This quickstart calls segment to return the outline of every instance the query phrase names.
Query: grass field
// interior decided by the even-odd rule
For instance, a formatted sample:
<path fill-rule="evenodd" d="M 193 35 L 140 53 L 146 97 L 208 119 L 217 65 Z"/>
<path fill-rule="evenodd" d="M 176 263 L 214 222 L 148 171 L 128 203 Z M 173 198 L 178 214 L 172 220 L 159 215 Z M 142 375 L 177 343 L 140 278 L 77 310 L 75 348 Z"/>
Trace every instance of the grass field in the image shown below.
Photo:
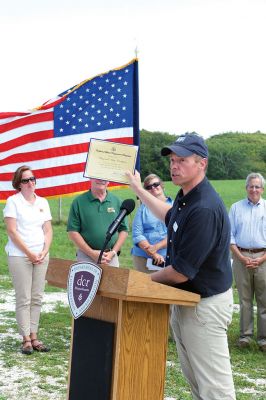
<path fill-rule="evenodd" d="M 62 400 L 66 398 L 67 377 L 71 326 L 71 320 L 65 291 L 48 286 L 46 288 L 43 311 L 41 316 L 40 337 L 52 346 L 52 352 L 45 354 L 35 354 L 27 358 L 19 353 L 20 343 L 20 338 L 17 332 L 14 309 L 14 294 L 8 272 L 4 250 L 4 245 L 6 241 L 6 232 L 1 218 L 0 227 L 0 317 L 1 321 L 0 328 L 0 400 L 46 400 L 51 399 Z M 234 379 L 237 395 L 237 400 L 266 400 L 266 355 L 258 351 L 255 341 L 251 349 L 239 350 L 236 345 L 239 326 L 238 299 L 236 291 L 234 288 L 235 308 L 233 320 L 229 330 L 229 341 Z M 66 233 L 66 222 L 70 205 L 73 198 L 67 197 L 62 199 L 61 215 L 59 219 L 59 200 L 49 200 L 53 217 L 54 240 L 51 249 L 51 256 L 68 259 L 75 259 L 75 250 Z M 176 353 L 174 344 L 169 338 L 169 345 L 165 394 L 165 399 L 172 400 L 186 400 L 191 399 L 189 388 L 182 375 Z M 232 203 L 245 196 L 244 181 L 214 181 L 213 184 L 223 199 L 228 210 Z M 132 268 L 132 263 L 130 254 L 131 242 L 131 235 L 129 235 L 121 255 L 120 262 L 123 267 Z M 123 199 L 136 197 L 129 189 L 116 190 L 117 195 Z M 166 185 L 166 194 L 174 198 L 176 193 L 176 188 L 168 181 Z M 0 204 L 1 214 L 4 204 Z M 131 224 L 134 213 L 129 218 Z"/>

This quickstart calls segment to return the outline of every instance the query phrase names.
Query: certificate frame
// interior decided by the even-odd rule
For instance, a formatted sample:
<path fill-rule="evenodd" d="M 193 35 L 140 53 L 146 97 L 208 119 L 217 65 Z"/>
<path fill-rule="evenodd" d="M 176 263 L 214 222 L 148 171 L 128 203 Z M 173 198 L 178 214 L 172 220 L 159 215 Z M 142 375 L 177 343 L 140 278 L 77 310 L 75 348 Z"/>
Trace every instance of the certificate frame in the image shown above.
<path fill-rule="evenodd" d="M 111 141 L 94 138 L 91 137 L 83 177 L 96 179 L 125 184 L 129 184 L 128 177 L 124 174 L 127 170 L 134 174 L 138 152 L 138 146 Z"/>

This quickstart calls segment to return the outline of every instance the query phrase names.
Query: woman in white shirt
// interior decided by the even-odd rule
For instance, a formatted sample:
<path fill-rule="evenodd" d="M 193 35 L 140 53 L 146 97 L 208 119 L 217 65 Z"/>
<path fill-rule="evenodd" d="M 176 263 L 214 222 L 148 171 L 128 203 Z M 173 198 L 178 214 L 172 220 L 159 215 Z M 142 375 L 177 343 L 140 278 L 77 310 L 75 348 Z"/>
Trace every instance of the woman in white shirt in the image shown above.
<path fill-rule="evenodd" d="M 16 298 L 16 317 L 20 334 L 23 338 L 23 341 L 21 350 L 23 354 L 29 355 L 33 353 L 33 350 L 44 352 L 50 351 L 49 347 L 40 342 L 37 336 L 41 309 L 41 305 L 45 284 L 45 277 L 49 261 L 49 249 L 52 239 L 52 230 L 50 209 L 47 200 L 35 194 L 36 180 L 30 167 L 23 165 L 16 170 L 13 177 L 12 184 L 17 193 L 8 198 L 3 212 L 8 236 L 8 242 L 5 248 L 8 258 L 8 265 L 15 290 Z"/>

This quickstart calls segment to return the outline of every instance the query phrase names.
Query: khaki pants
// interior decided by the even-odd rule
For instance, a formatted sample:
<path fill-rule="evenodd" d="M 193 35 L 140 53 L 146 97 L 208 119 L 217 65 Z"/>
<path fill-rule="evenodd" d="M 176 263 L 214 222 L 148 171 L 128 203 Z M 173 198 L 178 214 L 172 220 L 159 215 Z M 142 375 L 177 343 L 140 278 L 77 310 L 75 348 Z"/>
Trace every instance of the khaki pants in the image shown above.
<path fill-rule="evenodd" d="M 233 304 L 232 291 L 230 288 L 227 292 L 206 298 L 201 299 L 197 306 L 193 307 L 180 306 L 174 305 L 172 309 L 171 322 L 180 362 L 183 373 L 191 387 L 193 399 L 198 400 L 235 400 L 235 393 L 231 368 L 227 337 L 227 329 L 232 319 Z"/>
<path fill-rule="evenodd" d="M 45 286 L 45 278 L 50 256 L 47 255 L 43 263 L 35 265 L 31 263 L 27 257 L 8 256 L 8 265 L 15 291 L 16 301 L 16 318 L 20 335 L 24 336 L 28 336 L 32 333 L 37 333 L 38 331 L 42 300 Z"/>
<path fill-rule="evenodd" d="M 147 262 L 147 258 L 140 256 L 136 256 L 134 255 L 132 256 L 133 260 L 134 269 L 138 270 L 137 271 L 145 273 L 150 274 L 156 271 L 151 271 L 147 268 L 146 264 Z"/>
<path fill-rule="evenodd" d="M 233 255 L 233 269 L 234 277 L 239 296 L 240 310 L 240 338 L 244 339 L 245 338 L 250 339 L 254 333 L 254 317 L 253 302 L 255 297 L 257 304 L 257 340 L 259 345 L 263 345 L 266 344 L 266 261 L 257 268 L 249 270 L 243 265 L 237 257 Z M 263 255 L 263 252 L 259 253 L 251 254 L 247 252 L 243 252 L 243 255 L 254 259 Z"/>

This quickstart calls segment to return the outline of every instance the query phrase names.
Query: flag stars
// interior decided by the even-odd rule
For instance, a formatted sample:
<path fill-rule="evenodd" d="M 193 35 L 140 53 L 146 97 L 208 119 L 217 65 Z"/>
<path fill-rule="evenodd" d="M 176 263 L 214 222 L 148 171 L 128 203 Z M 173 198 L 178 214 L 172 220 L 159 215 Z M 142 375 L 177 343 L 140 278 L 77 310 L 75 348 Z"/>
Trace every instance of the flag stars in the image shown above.
<path fill-rule="evenodd" d="M 131 110 L 131 105 L 128 101 L 131 97 L 129 92 L 131 83 L 131 68 L 109 72 L 101 77 L 99 76 L 85 83 L 86 84 L 75 88 L 75 91 L 71 90 L 64 95 L 63 102 L 57 105 L 58 135 L 62 136 L 69 134 L 79 134 L 96 131 L 101 131 L 105 125 L 107 130 L 126 126 L 130 124 L 129 119 L 129 110 Z M 127 78 L 124 74 L 128 74 Z"/>

